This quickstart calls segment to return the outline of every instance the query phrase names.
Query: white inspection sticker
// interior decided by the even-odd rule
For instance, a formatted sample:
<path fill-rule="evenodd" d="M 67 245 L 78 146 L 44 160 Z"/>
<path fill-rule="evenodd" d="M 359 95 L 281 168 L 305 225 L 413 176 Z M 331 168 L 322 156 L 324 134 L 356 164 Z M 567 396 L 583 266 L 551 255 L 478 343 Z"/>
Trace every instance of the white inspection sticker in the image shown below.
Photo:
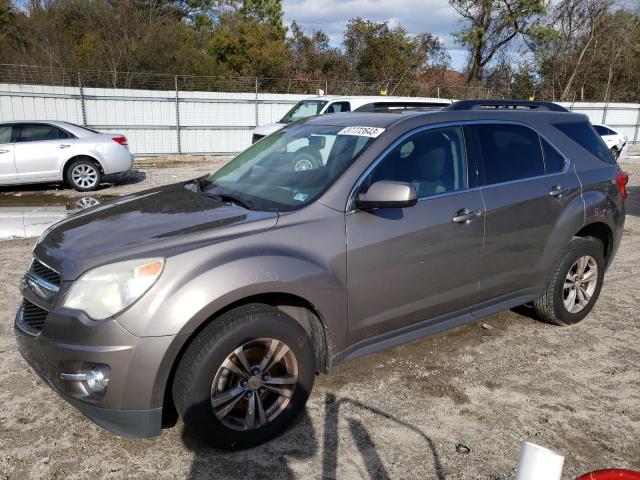
<path fill-rule="evenodd" d="M 374 127 L 358 126 L 351 126 L 344 128 L 337 133 L 339 135 L 344 135 L 363 136 L 367 137 L 376 138 L 386 130 L 383 128 Z"/>

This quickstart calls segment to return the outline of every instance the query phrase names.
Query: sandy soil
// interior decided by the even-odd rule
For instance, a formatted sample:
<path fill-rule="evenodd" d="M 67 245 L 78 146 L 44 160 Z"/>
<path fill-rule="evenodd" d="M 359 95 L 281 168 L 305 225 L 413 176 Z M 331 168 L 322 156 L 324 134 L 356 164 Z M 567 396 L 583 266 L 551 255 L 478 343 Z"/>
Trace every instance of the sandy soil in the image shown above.
<path fill-rule="evenodd" d="M 640 309 L 636 298 L 640 282 L 640 162 L 621 163 L 631 176 L 626 233 L 594 311 L 580 324 L 565 329 L 537 322 L 524 312 L 504 312 L 476 323 L 338 366 L 329 377 L 319 377 L 304 414 L 288 432 L 268 444 L 244 452 L 226 453 L 207 448 L 184 433 L 181 423 L 152 440 L 121 439 L 95 426 L 43 385 L 18 354 L 13 337 L 13 317 L 20 301 L 17 284 L 29 260 L 35 239 L 0 241 L 0 478 L 329 478 L 512 479 L 518 451 L 522 441 L 532 441 L 566 454 L 565 479 L 604 467 L 640 468 Z M 143 180 L 118 182 L 107 193 L 120 194 L 200 175 L 215 168 L 215 161 L 177 162 L 168 158 L 165 162 L 147 160 L 135 165 Z M 46 186 L 7 190 L 3 195 L 57 193 Z"/>

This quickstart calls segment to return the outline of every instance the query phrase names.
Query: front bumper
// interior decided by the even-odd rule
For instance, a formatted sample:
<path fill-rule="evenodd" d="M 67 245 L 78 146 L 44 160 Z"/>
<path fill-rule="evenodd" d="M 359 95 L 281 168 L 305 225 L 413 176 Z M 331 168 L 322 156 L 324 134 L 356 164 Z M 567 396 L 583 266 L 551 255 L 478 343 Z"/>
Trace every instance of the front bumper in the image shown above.
<path fill-rule="evenodd" d="M 169 368 L 163 363 L 175 337 L 153 337 L 141 338 L 134 336 L 113 320 L 93 324 L 80 312 L 69 310 L 52 311 L 48 313 L 43 330 L 37 334 L 28 331 L 21 321 L 22 305 L 16 317 L 14 329 L 19 351 L 32 368 L 54 391 L 98 425 L 121 436 L 136 437 L 146 437 L 160 435 L 162 421 L 162 405 Z M 109 365 L 110 373 L 108 387 L 103 395 L 93 395 L 82 380 L 62 380 L 61 373 L 80 373 L 93 364 Z M 66 332 L 62 340 L 58 334 Z"/>

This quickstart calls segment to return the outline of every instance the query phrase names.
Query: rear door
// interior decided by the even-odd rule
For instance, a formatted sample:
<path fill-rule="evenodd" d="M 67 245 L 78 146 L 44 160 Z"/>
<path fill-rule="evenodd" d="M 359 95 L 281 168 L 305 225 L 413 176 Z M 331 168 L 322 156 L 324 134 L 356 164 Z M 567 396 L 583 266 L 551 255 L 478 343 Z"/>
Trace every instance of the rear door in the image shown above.
<path fill-rule="evenodd" d="M 5 183 L 11 183 L 17 179 L 17 173 L 14 158 L 14 145 L 12 137 L 13 127 L 12 125 L 0 125 L 0 184 Z"/>
<path fill-rule="evenodd" d="M 15 163 L 19 179 L 42 179 L 49 178 L 54 179 L 60 177 L 60 158 L 64 156 L 64 151 L 72 146 L 75 138 L 64 130 L 53 125 L 33 123 L 35 124 L 19 124 L 15 147 Z"/>
<path fill-rule="evenodd" d="M 474 125 L 476 147 L 472 150 L 478 154 L 479 173 L 486 210 L 483 278 L 480 284 L 479 301 L 494 299 L 503 296 L 508 297 L 512 294 L 543 285 L 548 273 L 542 259 L 542 253 L 555 226 L 568 203 L 576 196 L 580 195 L 580 184 L 572 168 L 555 148 L 533 130 L 525 125 L 506 123 L 488 123 Z"/>
<path fill-rule="evenodd" d="M 346 214 L 349 327 L 349 341 L 353 342 L 428 320 L 435 321 L 447 313 L 468 311 L 477 297 L 481 269 L 484 225 L 482 197 L 473 174 L 477 169 L 468 167 L 462 126 L 451 126 L 420 131 L 398 144 L 376 165 L 360 186 L 359 191 L 365 191 L 375 182 L 385 180 L 409 182 L 415 186 L 419 200 L 415 206 L 401 209 L 382 208 L 369 211 L 354 211 Z M 458 217 L 473 212 L 468 221 Z"/>

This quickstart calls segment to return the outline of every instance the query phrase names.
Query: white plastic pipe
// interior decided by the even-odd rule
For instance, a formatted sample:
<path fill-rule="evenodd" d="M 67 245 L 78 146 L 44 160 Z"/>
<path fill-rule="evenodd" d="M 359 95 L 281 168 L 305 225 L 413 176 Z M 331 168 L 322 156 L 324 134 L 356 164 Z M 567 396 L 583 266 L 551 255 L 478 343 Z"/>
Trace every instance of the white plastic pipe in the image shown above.
<path fill-rule="evenodd" d="M 522 446 L 519 454 L 515 480 L 560 480 L 561 478 L 564 460 L 564 456 L 560 455 L 553 451 L 532 443 L 524 442 Z"/>

